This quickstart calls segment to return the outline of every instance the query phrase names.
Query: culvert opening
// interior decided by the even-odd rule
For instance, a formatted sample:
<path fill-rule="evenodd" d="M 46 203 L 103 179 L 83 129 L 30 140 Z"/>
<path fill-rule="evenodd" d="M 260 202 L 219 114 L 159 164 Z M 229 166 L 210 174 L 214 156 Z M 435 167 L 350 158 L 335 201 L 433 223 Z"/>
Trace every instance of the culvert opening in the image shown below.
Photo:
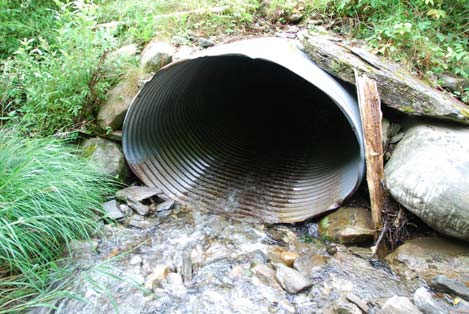
<path fill-rule="evenodd" d="M 255 59 L 239 54 L 229 54 L 216 56 L 207 56 L 173 64 L 159 72 L 145 85 L 129 110 L 124 127 L 124 152 L 131 168 L 145 184 L 161 188 L 168 196 L 185 204 L 236 215 L 254 216 L 268 222 L 291 222 L 300 221 L 333 208 L 356 189 L 361 179 L 363 163 L 360 141 L 348 117 L 333 99 L 310 82 L 283 66 L 269 60 Z"/>

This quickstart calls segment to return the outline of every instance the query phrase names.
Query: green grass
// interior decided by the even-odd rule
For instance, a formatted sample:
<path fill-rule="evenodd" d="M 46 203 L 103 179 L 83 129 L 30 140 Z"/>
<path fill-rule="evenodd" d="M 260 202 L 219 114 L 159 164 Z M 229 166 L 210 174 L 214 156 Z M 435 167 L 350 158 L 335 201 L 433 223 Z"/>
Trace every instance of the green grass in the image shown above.
<path fill-rule="evenodd" d="M 102 207 L 103 196 L 112 192 L 112 183 L 110 179 L 100 174 L 98 170 L 85 159 L 76 153 L 75 149 L 57 140 L 49 138 L 39 138 L 33 139 L 21 137 L 10 131 L 0 130 L 0 308 L 7 309 L 19 300 L 24 300 L 36 295 L 42 295 L 50 299 L 51 293 L 43 293 L 51 289 L 57 293 L 57 287 L 51 288 L 51 283 L 63 277 L 67 264 L 58 262 L 69 242 L 75 239 L 87 239 L 98 230 Z"/>

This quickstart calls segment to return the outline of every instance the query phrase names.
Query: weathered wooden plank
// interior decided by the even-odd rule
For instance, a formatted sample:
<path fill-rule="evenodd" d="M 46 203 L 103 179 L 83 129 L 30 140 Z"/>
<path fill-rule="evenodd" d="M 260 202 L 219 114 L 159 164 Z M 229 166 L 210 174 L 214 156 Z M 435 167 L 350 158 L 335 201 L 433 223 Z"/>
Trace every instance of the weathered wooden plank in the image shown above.
<path fill-rule="evenodd" d="M 355 84 L 354 70 L 361 74 L 365 74 L 376 82 L 381 99 L 385 105 L 411 115 L 423 116 L 445 120 L 449 120 L 464 124 L 469 125 L 469 107 L 451 96 L 432 88 L 417 78 L 408 73 L 400 66 L 377 56 L 344 40 L 318 35 L 306 35 L 303 40 L 304 49 L 311 59 L 317 63 L 319 67 L 331 74 L 347 82 Z"/>
<path fill-rule="evenodd" d="M 384 177 L 383 152 L 382 139 L 382 115 L 379 96 L 376 82 L 370 79 L 366 75 L 361 76 L 356 73 L 356 79 L 358 99 L 364 135 L 365 148 L 366 168 L 367 181 L 370 197 L 372 219 L 377 233 L 382 227 L 382 210 L 384 202 L 385 193 L 383 185 Z"/>

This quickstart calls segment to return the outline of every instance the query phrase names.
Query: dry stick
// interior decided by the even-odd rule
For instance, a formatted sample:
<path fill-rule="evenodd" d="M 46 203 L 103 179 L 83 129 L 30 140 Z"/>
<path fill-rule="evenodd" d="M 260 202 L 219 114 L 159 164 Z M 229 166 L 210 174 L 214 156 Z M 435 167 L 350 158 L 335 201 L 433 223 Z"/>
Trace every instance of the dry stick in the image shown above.
<path fill-rule="evenodd" d="M 378 240 L 378 236 L 382 228 L 382 211 L 384 203 L 385 192 L 383 186 L 384 174 L 383 157 L 382 134 L 382 114 L 380 106 L 380 99 L 377 88 L 376 82 L 365 76 L 367 75 L 360 76 L 355 71 L 355 77 L 358 95 L 358 100 L 364 134 L 366 165 L 366 172 L 370 198 L 372 219 L 374 224 L 375 232 L 375 240 Z M 378 250 L 379 243 L 377 243 L 374 254 Z"/>

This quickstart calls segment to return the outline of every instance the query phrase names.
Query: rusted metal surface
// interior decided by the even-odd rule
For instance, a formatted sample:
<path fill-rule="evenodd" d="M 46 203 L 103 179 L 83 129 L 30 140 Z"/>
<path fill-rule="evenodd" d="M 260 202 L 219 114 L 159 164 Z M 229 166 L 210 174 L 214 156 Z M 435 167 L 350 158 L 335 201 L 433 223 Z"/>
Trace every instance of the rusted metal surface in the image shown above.
<path fill-rule="evenodd" d="M 237 216 L 252 216 L 271 223 L 301 221 L 339 206 L 341 202 L 356 190 L 362 179 L 364 171 L 364 150 L 359 111 L 355 98 L 340 84 L 310 61 L 296 46 L 295 42 L 274 38 L 263 38 L 238 42 L 210 49 L 187 60 L 178 61 L 163 68 L 142 89 L 134 100 L 126 116 L 123 133 L 124 153 L 131 168 L 146 185 L 160 187 L 168 196 L 187 205 L 196 206 Z"/>

